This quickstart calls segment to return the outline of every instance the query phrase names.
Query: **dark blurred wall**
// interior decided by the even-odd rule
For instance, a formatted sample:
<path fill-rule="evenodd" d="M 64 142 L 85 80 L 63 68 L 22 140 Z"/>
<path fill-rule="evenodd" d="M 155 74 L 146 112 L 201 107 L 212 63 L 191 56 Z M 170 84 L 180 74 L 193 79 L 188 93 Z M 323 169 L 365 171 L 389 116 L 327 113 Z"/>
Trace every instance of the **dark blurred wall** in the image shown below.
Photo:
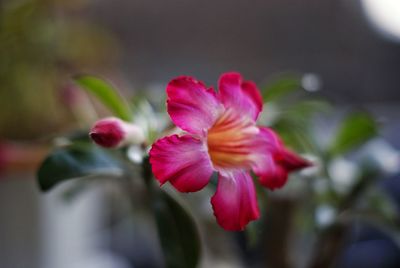
<path fill-rule="evenodd" d="M 239 70 L 248 78 L 261 82 L 273 73 L 285 71 L 312 72 L 320 75 L 324 84 L 324 94 L 336 100 L 347 102 L 399 100 L 400 71 L 400 45 L 385 40 L 371 28 L 366 19 L 358 0 L 304 0 L 300 1 L 278 0 L 201 0 L 155 0 L 125 1 L 121 0 L 103 1 L 94 3 L 90 11 L 95 20 L 109 28 L 122 40 L 124 71 L 134 85 L 142 86 L 152 82 L 166 83 L 169 79 L 180 74 L 193 75 L 215 85 L 218 74 L 228 70 Z"/>

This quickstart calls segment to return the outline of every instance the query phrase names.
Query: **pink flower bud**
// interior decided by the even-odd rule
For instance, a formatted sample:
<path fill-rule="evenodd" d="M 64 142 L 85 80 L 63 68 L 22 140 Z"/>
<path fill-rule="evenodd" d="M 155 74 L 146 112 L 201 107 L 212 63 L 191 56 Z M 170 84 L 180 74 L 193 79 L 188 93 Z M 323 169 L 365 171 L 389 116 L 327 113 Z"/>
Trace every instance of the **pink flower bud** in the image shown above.
<path fill-rule="evenodd" d="M 117 118 L 113 117 L 109 117 L 97 121 L 90 131 L 89 135 L 94 142 L 99 145 L 103 147 L 110 148 L 116 148 L 127 145 L 132 144 L 139 144 L 144 142 L 145 140 L 144 134 L 142 129 L 136 125 L 129 123 L 123 121 Z"/>

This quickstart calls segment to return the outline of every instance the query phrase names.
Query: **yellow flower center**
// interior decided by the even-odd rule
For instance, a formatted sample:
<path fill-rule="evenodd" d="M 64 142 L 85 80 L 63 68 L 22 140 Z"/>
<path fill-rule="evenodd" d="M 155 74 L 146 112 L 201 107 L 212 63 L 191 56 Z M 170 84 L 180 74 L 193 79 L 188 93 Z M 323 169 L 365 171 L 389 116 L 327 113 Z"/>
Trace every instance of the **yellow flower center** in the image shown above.
<path fill-rule="evenodd" d="M 218 119 L 208 132 L 207 139 L 208 151 L 212 162 L 215 168 L 220 168 L 224 169 L 229 168 L 249 168 L 252 162 L 251 155 L 251 147 L 254 137 L 258 134 L 259 130 L 254 121 L 246 116 L 242 116 L 232 110 L 226 110 Z"/>

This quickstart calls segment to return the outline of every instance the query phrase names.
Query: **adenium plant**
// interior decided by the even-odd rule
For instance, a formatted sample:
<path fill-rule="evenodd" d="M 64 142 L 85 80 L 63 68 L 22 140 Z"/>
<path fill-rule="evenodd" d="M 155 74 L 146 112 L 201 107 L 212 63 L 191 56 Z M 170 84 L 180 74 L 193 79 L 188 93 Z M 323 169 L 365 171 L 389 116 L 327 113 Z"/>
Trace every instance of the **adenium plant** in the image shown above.
<path fill-rule="evenodd" d="M 202 82 L 187 76 L 182 76 L 172 80 L 167 86 L 167 111 L 174 124 L 181 129 L 181 133 L 161 138 L 152 145 L 149 153 L 153 174 L 161 185 L 169 181 L 179 192 L 192 192 L 199 191 L 207 185 L 213 172 L 218 172 L 218 183 L 215 195 L 210 199 L 217 221 L 224 229 L 234 231 L 243 230 L 250 221 L 258 219 L 260 214 L 251 172 L 258 176 L 260 184 L 272 190 L 284 186 L 290 172 L 310 166 L 310 162 L 300 157 L 286 148 L 277 134 L 270 128 L 257 126 L 256 121 L 263 107 L 263 102 L 259 91 L 254 82 L 244 80 L 239 73 L 224 73 L 219 80 L 217 93 L 213 88 L 207 88 Z M 116 147 L 130 143 L 139 143 L 143 141 L 143 135 L 136 126 L 115 118 L 106 118 L 97 122 L 90 132 L 90 137 L 98 144 L 104 147 Z"/>

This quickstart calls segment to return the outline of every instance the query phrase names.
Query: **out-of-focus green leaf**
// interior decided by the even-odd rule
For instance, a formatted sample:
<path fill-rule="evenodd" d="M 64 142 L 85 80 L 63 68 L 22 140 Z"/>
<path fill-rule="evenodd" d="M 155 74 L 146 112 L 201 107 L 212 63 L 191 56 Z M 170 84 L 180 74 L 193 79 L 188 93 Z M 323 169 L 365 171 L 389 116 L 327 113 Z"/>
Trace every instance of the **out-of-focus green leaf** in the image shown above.
<path fill-rule="evenodd" d="M 89 143 L 77 143 L 69 146 L 55 149 L 44 161 L 40 167 L 37 174 L 37 178 L 39 186 L 42 191 L 48 191 L 57 184 L 63 181 L 76 178 L 91 176 L 121 176 L 123 171 L 118 161 L 109 154 L 108 152 Z"/>
<path fill-rule="evenodd" d="M 155 192 L 153 203 L 159 235 L 166 263 L 166 267 L 171 268 L 192 268 L 198 265 L 200 257 L 200 238 L 197 227 L 193 219 L 181 205 L 164 191 Z"/>
<path fill-rule="evenodd" d="M 118 117 L 126 121 L 132 121 L 132 114 L 130 109 L 126 102 L 117 92 L 112 85 L 105 81 L 97 77 L 88 75 L 75 76 L 74 80 L 80 87 L 87 91 L 91 93 L 95 96 Z"/>
<path fill-rule="evenodd" d="M 280 78 L 280 79 L 276 80 L 262 89 L 262 94 L 264 102 L 267 102 L 278 99 L 281 97 L 286 95 L 297 89 L 301 88 L 301 77 L 294 75 L 286 75 L 286 76 Z"/>
<path fill-rule="evenodd" d="M 283 140 L 286 145 L 293 149 L 297 151 L 314 152 L 316 151 L 315 144 L 310 129 L 311 117 L 301 116 L 297 113 L 293 111 L 287 112 L 282 114 L 278 120 L 274 123 L 272 127 L 278 132 L 280 136 Z"/>
<path fill-rule="evenodd" d="M 332 155 L 335 155 L 345 153 L 361 145 L 373 137 L 377 135 L 378 131 L 378 126 L 376 122 L 372 116 L 366 113 L 360 112 L 356 112 L 347 116 L 343 121 L 340 126 L 336 136 L 333 141 L 329 150 Z"/>
<path fill-rule="evenodd" d="M 311 119 L 309 118 L 317 113 L 319 113 L 328 112 L 331 107 L 329 103 L 325 101 L 321 100 L 304 100 L 299 102 L 298 102 L 291 107 L 288 111 L 289 115 L 296 118 L 300 117 L 304 119 Z"/>
<path fill-rule="evenodd" d="M 287 107 L 282 108 L 279 114 L 273 124 L 272 127 L 277 131 L 288 146 L 300 151 L 315 152 L 316 150 L 316 145 L 314 142 L 313 136 L 310 130 L 315 115 L 327 112 L 330 108 L 329 103 L 319 100 L 302 100 L 304 101 L 299 101 Z"/>

